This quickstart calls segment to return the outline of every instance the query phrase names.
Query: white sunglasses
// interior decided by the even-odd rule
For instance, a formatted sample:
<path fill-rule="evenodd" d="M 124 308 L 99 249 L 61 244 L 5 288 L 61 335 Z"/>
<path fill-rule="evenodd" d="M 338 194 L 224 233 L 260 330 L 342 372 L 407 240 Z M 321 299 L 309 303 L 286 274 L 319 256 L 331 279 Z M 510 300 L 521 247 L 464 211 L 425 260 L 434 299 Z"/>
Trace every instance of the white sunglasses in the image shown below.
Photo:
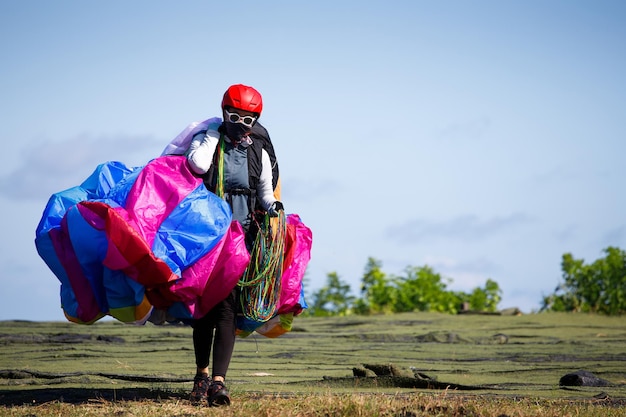
<path fill-rule="evenodd" d="M 244 116 L 239 115 L 241 114 L 236 113 L 232 113 L 226 110 L 224 110 L 225 113 L 229 122 L 242 124 L 243 125 L 249 128 L 252 128 L 257 118 L 258 117 L 248 115 Z"/>

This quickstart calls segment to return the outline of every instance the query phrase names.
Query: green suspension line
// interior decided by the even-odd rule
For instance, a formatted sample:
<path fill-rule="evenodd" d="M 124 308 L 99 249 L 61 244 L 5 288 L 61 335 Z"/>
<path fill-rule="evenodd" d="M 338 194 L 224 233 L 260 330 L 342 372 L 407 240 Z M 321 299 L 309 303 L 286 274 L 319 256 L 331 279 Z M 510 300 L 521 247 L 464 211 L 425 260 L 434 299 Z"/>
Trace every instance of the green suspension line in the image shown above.
<path fill-rule="evenodd" d="M 280 296 L 286 233 L 286 220 L 284 212 L 280 210 L 278 218 L 272 218 L 266 213 L 263 220 L 259 225 L 259 230 L 251 251 L 251 260 L 238 285 L 242 288 L 240 298 L 243 316 L 256 322 L 265 322 L 274 316 L 277 310 Z"/>
<path fill-rule="evenodd" d="M 221 198 L 224 198 L 224 152 L 225 144 L 224 135 L 220 134 L 219 142 L 217 147 L 218 155 L 218 167 L 216 189 L 216 195 Z"/>

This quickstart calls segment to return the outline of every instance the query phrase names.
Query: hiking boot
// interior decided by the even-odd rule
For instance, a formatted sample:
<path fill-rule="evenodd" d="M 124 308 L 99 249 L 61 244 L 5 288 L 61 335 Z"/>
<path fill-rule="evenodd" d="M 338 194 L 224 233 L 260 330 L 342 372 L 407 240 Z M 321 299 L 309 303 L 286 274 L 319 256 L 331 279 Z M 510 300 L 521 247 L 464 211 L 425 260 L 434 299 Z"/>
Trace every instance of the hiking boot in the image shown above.
<path fill-rule="evenodd" d="M 217 406 L 230 405 L 230 400 L 229 393 L 223 382 L 219 381 L 213 381 L 209 387 L 208 400 L 209 406 Z"/>
<path fill-rule="evenodd" d="M 190 401 L 194 404 L 198 404 L 204 401 L 208 401 L 208 393 L 210 385 L 210 378 L 206 375 L 196 375 L 194 378 L 194 383 L 192 391 L 190 395 Z"/>

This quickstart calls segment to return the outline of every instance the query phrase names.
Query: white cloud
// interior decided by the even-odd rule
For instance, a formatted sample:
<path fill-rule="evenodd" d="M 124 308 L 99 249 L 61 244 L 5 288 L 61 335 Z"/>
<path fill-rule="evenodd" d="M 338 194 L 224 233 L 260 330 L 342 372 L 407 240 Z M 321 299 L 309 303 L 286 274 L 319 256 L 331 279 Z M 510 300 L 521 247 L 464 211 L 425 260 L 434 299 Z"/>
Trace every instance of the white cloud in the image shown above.
<path fill-rule="evenodd" d="M 445 221 L 431 221 L 419 219 L 408 221 L 404 223 L 391 226 L 386 230 L 386 236 L 391 240 L 401 244 L 412 243 L 416 243 L 428 239 L 475 240 L 488 238 L 499 233 L 506 232 L 527 224 L 533 220 L 528 215 L 521 213 L 516 213 L 502 217 L 498 216 L 486 219 L 481 219 L 475 215 L 464 215 Z"/>
<path fill-rule="evenodd" d="M 50 142 L 34 144 L 23 151 L 18 159 L 19 165 L 11 172 L 0 179 L 0 194 L 5 197 L 20 200 L 39 199 L 70 187 L 78 185 L 100 164 L 108 160 L 117 160 L 128 164 L 131 159 L 138 161 L 136 154 L 146 153 L 144 157 L 139 159 L 143 165 L 151 157 L 157 156 L 155 149 L 163 144 L 150 138 L 139 137 L 94 138 L 86 135 L 60 142 Z"/>

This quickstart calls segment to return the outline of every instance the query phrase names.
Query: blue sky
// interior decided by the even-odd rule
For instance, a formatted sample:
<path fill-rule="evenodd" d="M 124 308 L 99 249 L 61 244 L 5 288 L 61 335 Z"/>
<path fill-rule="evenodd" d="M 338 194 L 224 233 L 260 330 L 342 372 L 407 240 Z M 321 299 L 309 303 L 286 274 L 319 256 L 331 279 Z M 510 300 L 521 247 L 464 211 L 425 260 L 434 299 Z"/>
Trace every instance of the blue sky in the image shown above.
<path fill-rule="evenodd" d="M 265 107 L 261 122 L 268 128 L 279 157 L 285 210 L 299 214 L 314 232 L 314 246 L 307 276 L 310 293 L 323 285 L 329 272 L 335 272 L 357 292 L 369 256 L 382 262 L 384 273 L 400 275 L 406 267 L 428 265 L 451 281 L 450 289 L 468 291 L 492 278 L 503 288 L 502 308 L 517 306 L 527 313 L 539 308 L 542 296 L 552 292 L 561 279 L 560 258 L 567 251 L 589 263 L 601 257 L 606 246 L 626 247 L 625 197 L 623 191 L 626 118 L 626 3 L 622 1 L 404 1 L 228 2 L 139 0 L 98 2 L 0 0 L 0 51 L 3 58 L 0 82 L 0 140 L 0 199 L 3 236 L 0 246 L 0 319 L 65 320 L 59 305 L 59 283 L 37 255 L 34 244 L 35 229 L 50 194 L 78 184 L 101 162 L 115 160 L 138 166 L 159 155 L 164 146 L 189 123 L 220 115 L 221 95 L 230 84 L 243 83 L 256 87 L 263 95 Z"/>

